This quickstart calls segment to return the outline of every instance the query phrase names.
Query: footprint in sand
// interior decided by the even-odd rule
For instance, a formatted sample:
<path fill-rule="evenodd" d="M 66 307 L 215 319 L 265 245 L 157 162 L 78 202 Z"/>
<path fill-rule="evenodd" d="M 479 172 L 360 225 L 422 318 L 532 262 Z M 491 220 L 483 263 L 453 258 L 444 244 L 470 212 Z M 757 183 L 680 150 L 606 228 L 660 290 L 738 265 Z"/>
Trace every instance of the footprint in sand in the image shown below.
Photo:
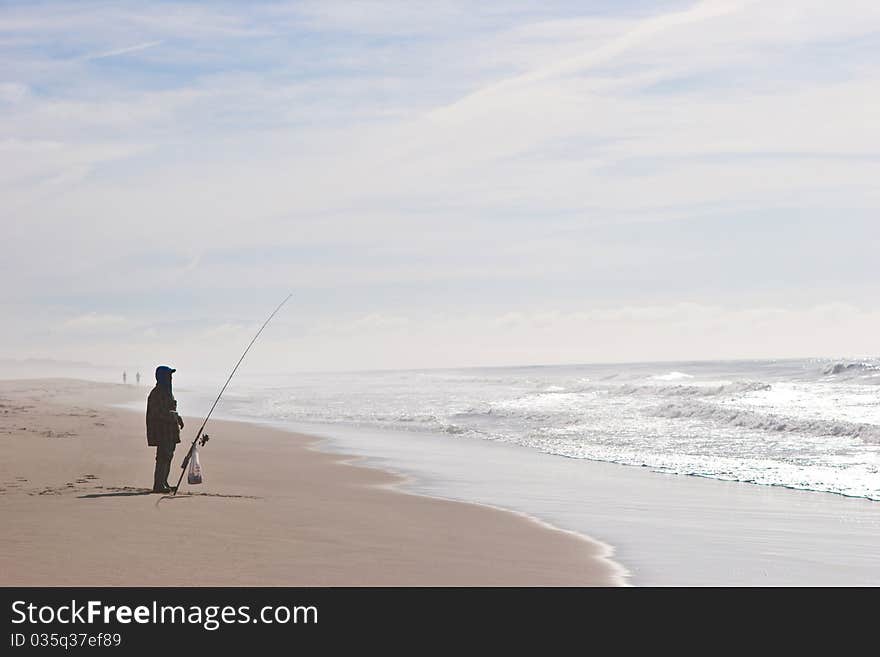
<path fill-rule="evenodd" d="M 61 493 L 59 490 L 51 488 L 47 488 L 43 490 L 36 493 L 29 493 L 29 495 L 60 495 Z"/>
<path fill-rule="evenodd" d="M 41 435 L 51 438 L 56 438 L 75 437 L 77 434 L 70 432 L 55 432 L 52 430 L 48 430 L 41 432 Z"/>

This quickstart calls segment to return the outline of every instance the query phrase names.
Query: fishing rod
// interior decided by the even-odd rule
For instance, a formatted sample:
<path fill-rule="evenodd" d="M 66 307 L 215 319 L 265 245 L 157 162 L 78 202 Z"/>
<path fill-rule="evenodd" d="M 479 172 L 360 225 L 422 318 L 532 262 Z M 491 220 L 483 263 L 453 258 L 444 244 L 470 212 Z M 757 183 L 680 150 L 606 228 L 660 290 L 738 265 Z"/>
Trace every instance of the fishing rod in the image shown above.
<path fill-rule="evenodd" d="M 276 308 L 270 315 L 263 324 L 242 354 L 216 398 L 197 434 L 191 445 L 187 454 L 181 466 L 182 471 L 178 481 L 172 492 L 172 496 L 176 496 L 178 490 L 191 457 L 197 443 L 202 436 L 202 433 L 210 417 L 231 380 L 250 349 L 268 324 L 281 308 L 293 295 L 289 294 Z M 208 436 L 205 434 L 202 446 L 207 442 Z"/>

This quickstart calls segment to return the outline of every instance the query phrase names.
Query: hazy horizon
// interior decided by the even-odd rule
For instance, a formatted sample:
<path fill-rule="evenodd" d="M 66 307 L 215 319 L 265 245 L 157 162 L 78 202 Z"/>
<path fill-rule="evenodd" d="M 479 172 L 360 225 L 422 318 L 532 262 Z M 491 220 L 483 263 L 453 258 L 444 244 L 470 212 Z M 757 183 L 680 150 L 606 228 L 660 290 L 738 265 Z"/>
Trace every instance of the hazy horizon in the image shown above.
<path fill-rule="evenodd" d="M 846 364 L 880 360 L 880 356 L 873 354 L 851 355 L 839 354 L 776 358 L 750 358 L 671 360 L 570 362 L 544 363 L 514 363 L 502 365 L 475 365 L 463 364 L 438 367 L 342 369 L 299 369 L 260 371 L 249 366 L 246 359 L 237 374 L 240 379 L 243 375 L 253 380 L 264 376 L 362 374 L 378 373 L 486 370 L 596 367 L 615 366 L 680 366 L 693 365 L 808 362 Z M 134 383 L 136 374 L 141 373 L 141 385 L 153 385 L 154 363 L 140 367 L 125 363 L 103 364 L 52 359 L 30 358 L 26 359 L 0 358 L 0 379 L 33 378 L 77 378 L 89 371 L 99 371 L 105 376 L 100 380 L 119 381 L 123 372 L 127 374 L 127 383 Z M 219 385 L 234 365 L 240 355 L 238 353 L 229 361 L 227 370 L 222 369 L 223 363 L 206 368 L 197 366 L 193 369 L 183 369 L 177 378 L 186 388 L 194 379 L 198 386 L 216 378 Z M 87 376 L 81 377 L 86 380 L 92 380 Z M 8 368 L 12 368 L 11 377 Z"/>
<path fill-rule="evenodd" d="M 851 358 L 880 353 L 878 238 L 880 127 L 875 116 L 880 89 L 880 5 L 856 0 L 840 3 L 744 0 L 467 3 L 320 2 L 188 3 L 7 2 L 0 9 L 0 152 L 4 231 L 1 359 L 45 358 L 147 368 L 164 361 L 185 370 L 223 371 L 231 366 L 264 318 L 288 292 L 295 294 L 248 358 L 250 371 L 317 371 L 804 358 Z"/>

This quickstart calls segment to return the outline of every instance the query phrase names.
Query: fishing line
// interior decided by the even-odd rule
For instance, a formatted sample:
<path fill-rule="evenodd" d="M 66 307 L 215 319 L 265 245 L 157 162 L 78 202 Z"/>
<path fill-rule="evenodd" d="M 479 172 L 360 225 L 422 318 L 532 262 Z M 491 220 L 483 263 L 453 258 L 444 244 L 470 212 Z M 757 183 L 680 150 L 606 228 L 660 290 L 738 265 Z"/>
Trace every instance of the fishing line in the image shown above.
<path fill-rule="evenodd" d="M 181 466 L 182 471 L 177 484 L 172 491 L 172 497 L 176 495 L 193 452 L 197 443 L 202 436 L 202 433 L 207 423 L 223 394 L 240 365 L 251 348 L 267 325 L 292 296 L 290 293 L 274 310 L 259 329 L 242 354 L 219 393 L 210 409 L 188 451 Z M 206 434 L 202 446 L 207 442 L 208 437 Z"/>

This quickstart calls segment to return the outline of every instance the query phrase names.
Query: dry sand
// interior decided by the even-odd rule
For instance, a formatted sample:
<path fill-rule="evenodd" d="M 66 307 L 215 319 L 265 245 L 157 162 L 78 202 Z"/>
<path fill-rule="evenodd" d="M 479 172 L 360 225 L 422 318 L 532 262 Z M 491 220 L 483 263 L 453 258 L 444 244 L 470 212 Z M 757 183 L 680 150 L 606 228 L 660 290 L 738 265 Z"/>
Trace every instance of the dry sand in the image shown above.
<path fill-rule="evenodd" d="M 318 439 L 244 423 L 212 421 L 208 433 L 214 436 L 202 453 L 206 482 L 200 486 L 183 486 L 176 499 L 150 493 L 155 450 L 146 446 L 143 414 L 109 406 L 147 397 L 148 388 L 57 379 L 0 382 L 0 585 L 168 586 L 177 585 L 361 586 L 366 585 L 610 585 L 618 582 L 615 565 L 604 558 L 605 548 L 598 543 L 533 522 L 526 517 L 488 507 L 415 495 L 394 489 L 401 478 L 313 448 Z M 172 467 L 172 485 L 179 473 L 179 463 L 201 420 L 184 415 L 187 424 Z M 186 395 L 177 394 L 184 412 Z"/>

